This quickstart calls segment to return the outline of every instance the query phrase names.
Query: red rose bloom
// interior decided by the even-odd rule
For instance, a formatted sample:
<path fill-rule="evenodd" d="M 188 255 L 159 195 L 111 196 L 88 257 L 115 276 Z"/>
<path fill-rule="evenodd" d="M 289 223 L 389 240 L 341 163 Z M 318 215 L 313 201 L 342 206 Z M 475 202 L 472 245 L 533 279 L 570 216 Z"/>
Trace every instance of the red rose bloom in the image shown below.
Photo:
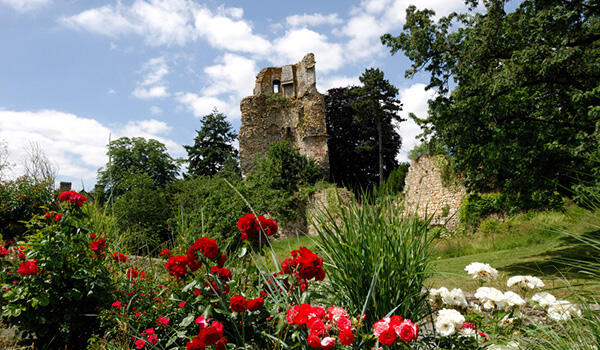
<path fill-rule="evenodd" d="M 340 343 L 343 345 L 350 345 L 353 343 L 354 339 L 354 334 L 349 330 L 342 330 L 341 332 L 340 330 L 339 337 Z"/>
<path fill-rule="evenodd" d="M 125 262 L 127 261 L 127 257 L 123 254 L 118 252 L 114 252 L 113 255 L 113 260 L 116 262 Z"/>
<path fill-rule="evenodd" d="M 418 338 L 418 326 L 414 324 L 409 320 L 407 319 L 402 322 L 399 326 L 395 327 L 396 332 L 399 337 L 405 342 L 409 342 Z"/>
<path fill-rule="evenodd" d="M 244 312 L 246 309 L 247 302 L 245 298 L 243 296 L 239 295 L 234 295 L 230 300 L 230 306 L 232 311 L 235 312 Z"/>
<path fill-rule="evenodd" d="M 119 308 L 121 308 L 122 304 L 120 301 L 116 301 L 112 303 L 112 307 Z"/>
<path fill-rule="evenodd" d="M 227 339 L 223 337 L 219 339 L 215 345 L 215 350 L 225 350 L 227 345 Z"/>
<path fill-rule="evenodd" d="M 187 269 L 188 261 L 185 255 L 179 255 L 177 256 L 173 256 L 169 259 L 165 265 L 165 267 L 169 272 L 169 274 L 177 278 L 183 277 L 187 273 Z"/>
<path fill-rule="evenodd" d="M 311 348 L 320 349 L 321 347 L 321 342 L 320 338 L 316 335 L 312 333 L 311 332 L 307 338 L 307 342 L 308 344 Z"/>
<path fill-rule="evenodd" d="M 242 231 L 242 240 L 249 238 L 252 242 L 257 242 L 259 237 L 259 233 L 262 231 L 268 236 L 274 235 L 277 231 L 277 222 L 274 220 L 266 218 L 261 215 L 256 216 L 252 213 L 248 213 L 239 219 L 237 224 L 238 228 Z"/>
<path fill-rule="evenodd" d="M 397 339 L 397 335 L 393 328 L 391 327 L 379 335 L 378 342 L 384 345 L 392 345 L 395 341 Z"/>
<path fill-rule="evenodd" d="M 61 221 L 62 215 L 61 213 L 57 213 L 54 217 L 53 221 L 58 222 L 60 219 Z"/>
<path fill-rule="evenodd" d="M 58 200 L 64 201 L 75 204 L 80 208 L 87 199 L 85 196 L 78 193 L 74 191 L 68 191 L 60 194 L 58 198 L 60 199 Z"/>
<path fill-rule="evenodd" d="M 39 271 L 39 267 L 36 265 L 38 260 L 36 259 L 32 261 L 23 261 L 17 271 L 21 276 L 32 275 L 36 275 Z"/>
<path fill-rule="evenodd" d="M 247 309 L 252 312 L 255 311 L 262 309 L 264 305 L 264 300 L 260 297 L 247 301 Z"/>

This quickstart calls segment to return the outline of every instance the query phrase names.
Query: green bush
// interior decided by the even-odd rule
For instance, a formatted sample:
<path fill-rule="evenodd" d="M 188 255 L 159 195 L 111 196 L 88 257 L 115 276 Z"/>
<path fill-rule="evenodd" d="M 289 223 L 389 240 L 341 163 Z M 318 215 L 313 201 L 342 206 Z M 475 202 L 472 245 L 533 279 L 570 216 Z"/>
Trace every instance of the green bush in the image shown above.
<path fill-rule="evenodd" d="M 352 201 L 346 206 L 341 206 L 335 215 L 326 212 L 318 222 L 316 226 L 321 242 L 318 247 L 327 265 L 328 276 L 330 284 L 329 294 L 337 304 L 344 306 L 352 313 L 366 313 L 366 324 L 372 324 L 392 312 L 417 322 L 427 314 L 427 305 L 426 296 L 422 291 L 424 282 L 430 275 L 430 249 L 434 237 L 429 230 L 429 220 L 420 220 L 413 216 L 404 216 L 398 208 L 397 201 L 391 196 L 382 196 L 373 205 L 365 204 L 372 201 L 365 198 L 361 204 Z"/>
<path fill-rule="evenodd" d="M 169 220 L 169 225 L 173 230 L 177 245 L 187 246 L 194 242 L 198 237 L 205 236 L 217 239 L 229 252 L 235 248 L 237 241 L 234 239 L 238 233 L 237 222 L 238 218 L 249 212 L 249 208 L 244 201 L 226 181 L 228 181 L 243 194 L 247 191 L 241 180 L 228 179 L 218 176 L 212 177 L 199 177 L 175 181 L 168 189 L 170 196 L 170 208 L 171 216 Z M 254 200 L 250 196 L 248 200 Z"/>
<path fill-rule="evenodd" d="M 393 194 L 397 194 L 402 192 L 404 188 L 405 183 L 405 179 L 409 169 L 410 163 L 400 163 L 398 167 L 397 167 L 391 172 L 386 180 L 382 186 L 385 187 L 387 192 Z"/>
<path fill-rule="evenodd" d="M 476 230 L 481 220 L 492 213 L 502 213 L 506 211 L 501 193 L 471 193 L 464 197 L 459 210 L 459 218 L 461 223 L 474 230 Z"/>
<path fill-rule="evenodd" d="M 5 239 L 11 239 L 20 238 L 26 230 L 26 228 L 23 222 L 28 220 L 34 215 L 41 215 L 46 211 L 41 207 L 51 208 L 55 208 L 55 201 L 52 182 L 48 181 L 40 183 L 29 177 L 24 176 L 12 181 L 4 181 L 0 182 L 0 235 Z"/>
<path fill-rule="evenodd" d="M 81 225 L 82 212 L 75 204 L 63 203 L 61 212 L 54 215 L 62 214 L 58 221 L 42 216 L 36 216 L 27 224 L 31 234 L 28 241 L 21 246 L 12 246 L 8 253 L 10 258 L 0 260 L 0 280 L 4 292 L 0 296 L 1 315 L 2 321 L 15 326 L 22 331 L 37 338 L 36 344 L 45 349 L 65 349 L 68 344 L 68 349 L 84 349 L 88 339 L 92 334 L 100 331 L 97 316 L 100 307 L 110 305 L 111 297 L 110 289 L 111 285 L 110 272 L 103 263 L 102 249 L 92 250 L 90 232 Z M 24 266 L 30 266 L 27 271 L 20 270 Z"/>
<path fill-rule="evenodd" d="M 169 239 L 169 231 L 167 223 L 169 216 L 168 203 L 164 190 L 157 187 L 152 179 L 148 174 L 142 173 L 135 173 L 122 180 L 121 187 L 126 189 L 120 197 L 114 201 L 114 210 L 116 222 L 118 227 L 121 232 L 130 232 L 134 234 L 128 235 L 131 239 L 129 242 L 124 242 L 125 247 L 122 247 L 132 253 L 150 253 L 156 251 L 160 243 Z"/>

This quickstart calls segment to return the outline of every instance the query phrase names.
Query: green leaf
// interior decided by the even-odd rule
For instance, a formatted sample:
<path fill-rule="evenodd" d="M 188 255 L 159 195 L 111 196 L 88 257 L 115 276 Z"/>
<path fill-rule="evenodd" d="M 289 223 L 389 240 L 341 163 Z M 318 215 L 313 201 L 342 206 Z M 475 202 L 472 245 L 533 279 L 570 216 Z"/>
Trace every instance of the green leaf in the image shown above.
<path fill-rule="evenodd" d="M 186 327 L 191 324 L 194 320 L 195 318 L 193 314 L 191 314 L 189 315 L 183 319 L 179 325 L 181 327 Z"/>

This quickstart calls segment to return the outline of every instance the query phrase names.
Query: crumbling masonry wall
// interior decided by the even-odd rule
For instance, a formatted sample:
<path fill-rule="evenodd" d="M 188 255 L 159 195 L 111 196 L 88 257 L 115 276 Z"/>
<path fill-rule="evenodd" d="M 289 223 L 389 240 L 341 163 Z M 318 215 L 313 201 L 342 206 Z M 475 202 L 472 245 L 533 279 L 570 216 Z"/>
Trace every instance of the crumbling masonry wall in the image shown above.
<path fill-rule="evenodd" d="M 444 226 L 449 230 L 453 231 L 458 227 L 459 223 L 458 211 L 460 207 L 462 200 L 466 193 L 465 187 L 458 183 L 447 186 L 443 183 L 437 155 L 431 156 L 424 155 L 417 160 L 411 162 L 405 181 L 404 194 L 405 198 L 405 209 L 406 213 L 411 214 L 415 213 L 420 217 L 433 216 L 431 224 Z"/>
<path fill-rule="evenodd" d="M 239 146 L 240 168 L 244 176 L 251 170 L 258 155 L 264 155 L 272 142 L 288 141 L 302 153 L 315 161 L 322 170 L 325 177 L 329 175 L 329 162 L 326 132 L 325 97 L 316 90 L 315 59 L 313 54 L 309 52 L 299 63 L 280 67 L 272 67 L 264 68 L 258 73 L 253 95 L 243 99 L 240 105 L 242 122 L 239 134 Z"/>

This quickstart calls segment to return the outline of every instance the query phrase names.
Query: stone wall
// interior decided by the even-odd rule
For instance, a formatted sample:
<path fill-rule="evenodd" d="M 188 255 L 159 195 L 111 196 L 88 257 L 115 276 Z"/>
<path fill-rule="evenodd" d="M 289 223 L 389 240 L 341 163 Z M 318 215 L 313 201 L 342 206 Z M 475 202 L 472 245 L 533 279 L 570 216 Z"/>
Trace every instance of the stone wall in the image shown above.
<path fill-rule="evenodd" d="M 416 161 L 412 161 L 405 180 L 404 196 L 405 194 L 405 211 L 410 214 L 416 212 L 421 217 L 433 215 L 432 224 L 445 226 L 448 230 L 455 230 L 459 223 L 458 212 L 463 198 L 466 193 L 466 189 L 457 181 L 451 185 L 447 186 L 443 184 L 439 163 L 442 156 L 422 156 Z"/>
<path fill-rule="evenodd" d="M 321 168 L 325 178 L 329 173 L 329 161 L 327 144 L 325 107 L 324 96 L 316 91 L 315 68 L 314 54 L 307 54 L 299 63 L 280 67 L 272 67 L 264 68 L 258 73 L 254 90 L 254 95 L 243 99 L 240 103 L 242 123 L 239 134 L 239 147 L 240 167 L 243 175 L 247 174 L 251 169 L 257 156 L 266 154 L 271 142 L 288 141 L 303 154 L 314 160 Z"/>

